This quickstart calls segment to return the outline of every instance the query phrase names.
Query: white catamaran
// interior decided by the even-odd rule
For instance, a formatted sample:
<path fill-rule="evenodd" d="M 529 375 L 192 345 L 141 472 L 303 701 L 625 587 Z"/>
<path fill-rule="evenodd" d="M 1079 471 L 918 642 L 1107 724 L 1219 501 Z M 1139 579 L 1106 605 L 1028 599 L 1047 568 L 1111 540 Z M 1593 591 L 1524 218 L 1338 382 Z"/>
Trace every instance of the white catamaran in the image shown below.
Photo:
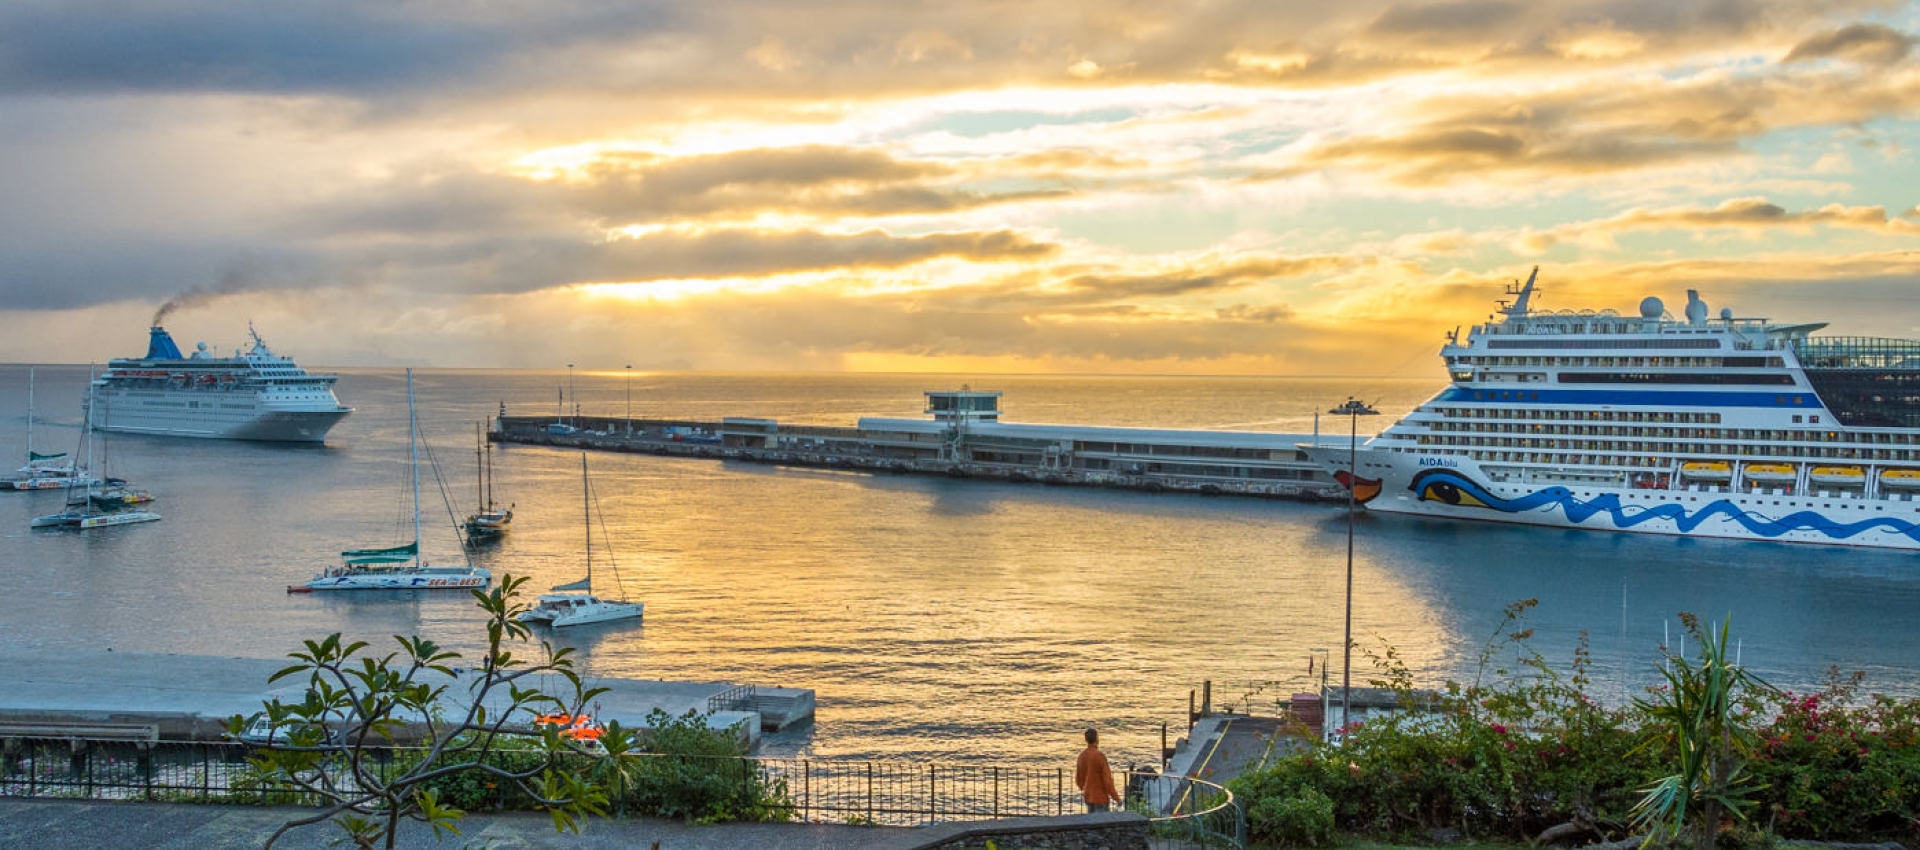
<path fill-rule="evenodd" d="M 558 628 L 629 619 L 640 619 L 643 614 L 644 603 L 599 598 L 592 593 L 593 565 L 593 543 L 591 530 L 594 516 L 593 506 L 595 501 L 587 471 L 586 456 L 581 456 L 586 533 L 586 575 L 581 580 L 553 587 L 552 590 L 566 592 L 540 595 L 535 606 L 519 615 L 520 622 L 543 623 Z M 619 584 L 617 566 L 612 559 L 612 549 L 609 541 L 607 565 L 614 570 L 615 584 Z"/>
<path fill-rule="evenodd" d="M 1533 309 L 1537 271 L 1525 284 L 1510 287 L 1498 320 L 1450 336 L 1441 350 L 1452 384 L 1362 446 L 1325 442 L 1300 448 L 1343 483 L 1371 510 L 1446 518 L 1689 536 L 1920 549 L 1920 340 L 1814 335 L 1825 323 L 1782 325 L 1721 310 L 1716 321 L 1693 290 L 1681 318 L 1670 316 L 1659 298 L 1644 298 L 1635 317 L 1607 311 L 1547 312 Z"/>
<path fill-rule="evenodd" d="M 64 452 L 43 455 L 33 450 L 33 435 L 36 415 L 34 406 L 35 386 L 35 370 L 30 366 L 26 437 L 28 461 L 17 471 L 17 475 L 0 482 L 0 488 L 22 491 L 66 489 L 74 485 L 86 487 L 98 483 L 84 468 L 77 466 L 74 459 Z"/>
<path fill-rule="evenodd" d="M 412 542 L 401 546 L 349 550 L 341 553 L 342 564 L 318 574 L 308 584 L 289 586 L 288 592 L 364 590 L 469 589 L 486 587 L 492 578 L 489 570 L 467 564 L 432 565 L 421 557 L 421 530 L 419 456 L 420 429 L 415 408 L 411 369 L 406 372 L 409 418 L 409 458 L 412 482 Z"/>

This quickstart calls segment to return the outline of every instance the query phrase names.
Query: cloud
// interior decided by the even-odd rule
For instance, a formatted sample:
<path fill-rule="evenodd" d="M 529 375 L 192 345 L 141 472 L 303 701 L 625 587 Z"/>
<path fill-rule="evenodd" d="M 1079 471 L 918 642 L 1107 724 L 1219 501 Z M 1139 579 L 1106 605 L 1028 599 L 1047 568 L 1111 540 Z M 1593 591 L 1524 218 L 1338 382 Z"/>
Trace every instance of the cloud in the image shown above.
<path fill-rule="evenodd" d="M 1782 61 L 1786 63 L 1803 62 L 1829 58 L 1840 58 L 1873 65 L 1890 65 L 1900 62 L 1911 52 L 1915 39 L 1911 36 L 1881 24 L 1853 24 L 1842 28 L 1818 34 L 1796 44 Z"/>
<path fill-rule="evenodd" d="M 831 218 L 946 213 L 983 206 L 1069 196 L 1072 190 L 1057 187 L 993 192 L 972 191 L 957 185 L 963 175 L 951 164 L 902 159 L 882 151 L 817 145 L 779 149 L 758 149 L 704 156 L 612 155 L 591 163 L 565 189 L 575 202 L 613 226 L 669 220 L 704 219 L 750 219 L 759 214 L 793 214 Z"/>
<path fill-rule="evenodd" d="M 1538 184 L 1541 180 L 1579 181 L 1626 172 L 1672 169 L 1694 164 L 1717 164 L 1746 154 L 1743 143 L 1785 130 L 1910 117 L 1920 110 L 1920 77 L 1909 75 L 1857 75 L 1743 76 L 1716 74 L 1675 82 L 1662 79 L 1590 80 L 1531 93 L 1448 94 L 1405 105 L 1387 129 L 1323 134 L 1276 152 L 1246 178 L 1253 181 L 1289 180 L 1328 170 L 1363 173 L 1400 186 L 1430 187 L 1464 183 Z"/>
<path fill-rule="evenodd" d="M 1794 213 L 1764 198 L 1733 198 L 1713 207 L 1680 207 L 1652 210 L 1637 208 L 1607 219 L 1569 223 L 1548 230 L 1523 234 L 1514 240 L 1513 247 L 1522 254 L 1534 255 L 1567 241 L 1593 244 L 1595 239 L 1629 232 L 1672 231 L 1690 235 L 1707 228 L 1756 231 L 1772 229 L 1806 229 L 1823 226 L 1891 233 L 1920 233 L 1912 222 L 1889 216 L 1884 207 L 1831 204 Z"/>

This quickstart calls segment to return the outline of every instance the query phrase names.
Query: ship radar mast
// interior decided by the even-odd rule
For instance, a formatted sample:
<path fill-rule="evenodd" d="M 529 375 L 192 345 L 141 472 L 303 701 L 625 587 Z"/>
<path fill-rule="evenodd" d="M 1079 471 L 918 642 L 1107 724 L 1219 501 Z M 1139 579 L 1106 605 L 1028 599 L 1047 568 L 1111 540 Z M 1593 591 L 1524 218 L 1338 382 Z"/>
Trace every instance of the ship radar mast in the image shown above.
<path fill-rule="evenodd" d="M 1529 314 L 1531 297 L 1534 293 L 1539 267 L 1535 266 L 1525 284 L 1521 285 L 1517 283 L 1507 285 L 1506 294 L 1515 297 L 1513 302 L 1499 301 L 1501 313 L 1510 318 L 1526 318 Z"/>

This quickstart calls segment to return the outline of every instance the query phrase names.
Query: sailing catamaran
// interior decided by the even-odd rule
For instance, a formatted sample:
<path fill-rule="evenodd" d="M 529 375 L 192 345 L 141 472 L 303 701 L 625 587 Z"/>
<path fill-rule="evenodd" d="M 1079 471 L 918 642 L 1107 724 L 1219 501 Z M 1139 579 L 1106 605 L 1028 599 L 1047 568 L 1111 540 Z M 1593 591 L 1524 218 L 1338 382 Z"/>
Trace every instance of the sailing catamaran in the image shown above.
<path fill-rule="evenodd" d="M 89 497 L 90 489 L 101 482 L 89 475 L 74 473 L 65 477 L 68 510 L 35 518 L 30 521 L 30 528 L 70 528 L 82 530 L 157 521 L 162 518 L 159 514 L 145 510 L 129 510 L 106 513 L 98 512 Z M 82 443 L 88 463 L 95 461 L 93 430 L 90 426 L 82 426 Z"/>
<path fill-rule="evenodd" d="M 420 430 L 414 400 L 412 373 L 410 369 L 406 372 L 409 416 L 409 458 L 411 470 L 413 503 L 412 509 L 413 541 L 401 546 L 349 550 L 341 553 L 342 564 L 316 575 L 308 584 L 289 586 L 288 592 L 357 590 L 468 589 L 485 587 L 491 582 L 490 570 L 466 564 L 432 566 L 420 555 L 421 531 L 419 457 Z"/>
<path fill-rule="evenodd" d="M 554 586 L 552 590 L 564 592 L 540 595 L 535 606 L 519 615 L 519 621 L 529 623 L 544 623 L 557 628 L 628 619 L 640 619 L 643 614 L 643 603 L 599 598 L 592 593 L 593 563 L 592 527 L 594 498 L 587 470 L 586 455 L 581 456 L 586 533 L 586 577 L 575 582 Z M 610 541 L 608 547 L 608 566 L 614 570 L 616 586 L 619 582 L 617 567 L 612 560 Z"/>
<path fill-rule="evenodd" d="M 476 433 L 478 440 L 476 447 L 477 486 L 478 510 L 465 520 L 464 529 L 469 543 L 496 541 L 510 530 L 512 519 L 512 506 L 500 509 L 493 500 L 493 475 L 491 461 L 491 443 L 486 440 L 482 426 L 476 424 Z"/>
<path fill-rule="evenodd" d="M 77 467 L 74 460 L 66 453 L 41 454 L 33 450 L 33 434 L 35 418 L 34 403 L 34 371 L 30 366 L 26 439 L 28 462 L 17 471 L 19 476 L 0 483 L 0 488 L 22 491 L 62 489 L 69 487 L 77 476 L 82 487 L 98 483 L 83 467 Z"/>

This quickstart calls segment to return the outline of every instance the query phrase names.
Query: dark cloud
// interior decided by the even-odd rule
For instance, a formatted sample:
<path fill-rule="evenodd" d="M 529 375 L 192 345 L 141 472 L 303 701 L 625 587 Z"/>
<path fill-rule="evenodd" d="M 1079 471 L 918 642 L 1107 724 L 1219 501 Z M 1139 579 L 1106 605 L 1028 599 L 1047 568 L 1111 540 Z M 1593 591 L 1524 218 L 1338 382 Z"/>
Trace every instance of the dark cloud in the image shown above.
<path fill-rule="evenodd" d="M 1073 300 L 1097 299 L 1124 303 L 1143 298 L 1172 298 L 1229 291 L 1276 278 L 1290 278 L 1333 270 L 1351 265 L 1351 258 L 1329 257 L 1299 258 L 1263 257 L 1239 260 L 1217 265 L 1202 265 L 1161 274 L 1139 275 L 1080 274 L 1061 281 L 1057 288 L 1062 298 Z"/>
<path fill-rule="evenodd" d="M 1402 36 L 1412 34 L 1427 35 L 1481 32 L 1514 22 L 1527 9 L 1525 5 L 1494 0 L 1461 0 L 1457 2 L 1414 4 L 1396 3 L 1379 16 L 1368 29 L 1372 32 Z"/>
<path fill-rule="evenodd" d="M 864 217 L 953 212 L 980 206 L 1069 196 L 1070 190 L 1058 188 L 995 192 L 970 191 L 950 184 L 960 178 L 955 166 L 906 160 L 878 151 L 819 145 L 792 148 L 748 150 L 715 155 L 669 158 L 652 155 L 608 158 L 594 163 L 568 191 L 581 205 L 611 224 L 638 224 L 670 219 L 753 216 L 762 212 Z"/>
<path fill-rule="evenodd" d="M 1883 25 L 1862 23 L 1850 25 L 1811 37 L 1794 46 L 1782 61 L 1789 63 L 1828 58 L 1843 58 L 1869 64 L 1890 65 L 1899 62 L 1911 52 L 1915 39 L 1899 31 Z"/>
<path fill-rule="evenodd" d="M 486 21 L 420 14 L 403 5 L 366 0 L 301 0 L 256 4 L 162 0 L 150 3 L 122 3 L 109 0 L 63 0 L 59 2 L 10 3 L 0 7 L 0 90 L 69 92 L 200 91 L 245 92 L 355 91 L 370 94 L 393 88 L 433 86 L 487 69 L 527 34 L 503 24 L 529 22 Z"/>
<path fill-rule="evenodd" d="M 1524 3 L 1483 0 L 1425 3 L 1363 1 L 1335 5 L 1234 0 L 1191 7 L 1070 0 L 1019 10 L 1020 27 L 1006 26 L 1007 7 L 997 4 L 922 5 L 877 16 L 869 2 L 730 0 L 693 4 L 654 0 L 614 4 L 561 0 L 532 4 L 394 3 L 377 0 L 301 0 L 237 5 L 215 0 L 158 0 L 148 3 L 74 0 L 0 5 L 0 92 L 206 92 L 338 95 L 358 100 L 389 121 L 426 107 L 439 114 L 540 116 L 544 125 L 590 114 L 604 117 L 607 97 L 623 98 L 627 110 L 689 116 L 753 101 L 801 103 L 836 97 L 952 91 L 1040 83 L 1097 86 L 1131 83 L 1290 79 L 1308 85 L 1376 78 L 1403 69 L 1555 57 L 1544 47 L 1569 28 L 1604 23 L 1645 40 L 1647 52 L 1669 55 L 1874 9 L 1873 0 L 1809 4 L 1788 0 L 1610 0 L 1572 3 Z M 1279 48 L 1306 56 L 1297 66 L 1240 65 L 1229 57 Z M 1069 74 L 1082 61 L 1113 73 Z M 1881 32 L 1876 51 L 1894 47 Z"/>
<path fill-rule="evenodd" d="M 1688 234 L 1709 228 L 1740 228 L 1751 230 L 1820 226 L 1839 227 L 1900 233 L 1913 232 L 1916 228 L 1912 223 L 1888 215 L 1885 207 L 1831 204 L 1815 209 L 1794 212 L 1763 198 L 1731 199 L 1711 208 L 1689 207 L 1653 210 L 1635 209 L 1604 220 L 1571 223 L 1540 232 L 1526 234 L 1518 243 L 1527 253 L 1539 253 L 1551 247 L 1587 236 L 1642 231 L 1672 230 Z"/>
<path fill-rule="evenodd" d="M 355 265 L 422 288 L 493 294 L 523 293 L 582 283 L 756 277 L 807 272 L 894 269 L 943 258 L 974 262 L 1033 261 L 1052 255 L 1058 248 L 1011 231 L 933 233 L 920 236 L 895 236 L 876 230 L 850 234 L 831 234 L 814 231 L 765 231 L 731 230 L 697 234 L 658 233 L 639 238 L 596 242 L 556 239 L 485 240 L 416 246 L 381 245 L 357 256 Z"/>

